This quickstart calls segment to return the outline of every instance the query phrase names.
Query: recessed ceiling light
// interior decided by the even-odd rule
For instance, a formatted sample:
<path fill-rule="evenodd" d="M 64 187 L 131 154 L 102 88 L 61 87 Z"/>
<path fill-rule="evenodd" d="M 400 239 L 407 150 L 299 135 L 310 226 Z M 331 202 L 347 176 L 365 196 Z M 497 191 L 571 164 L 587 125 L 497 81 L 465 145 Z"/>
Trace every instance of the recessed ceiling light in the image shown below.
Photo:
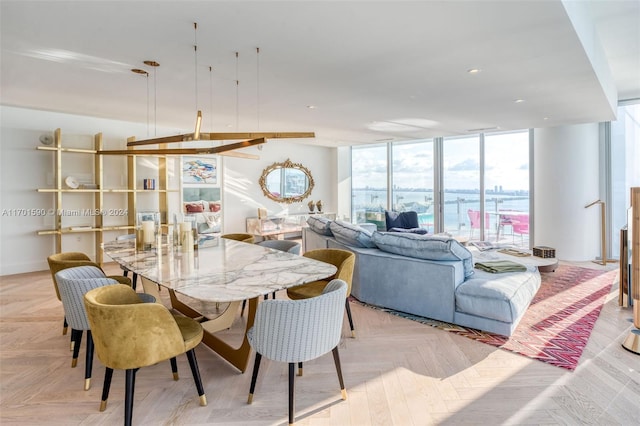
<path fill-rule="evenodd" d="M 517 103 L 522 103 L 526 101 L 523 99 L 516 99 L 512 102 Z"/>
<path fill-rule="evenodd" d="M 548 117 L 544 117 L 543 120 L 547 120 L 550 118 Z"/>
<path fill-rule="evenodd" d="M 316 109 L 316 106 L 314 105 L 307 105 L 306 107 L 309 109 Z"/>
<path fill-rule="evenodd" d="M 481 72 L 481 69 L 477 68 L 472 68 L 467 70 L 467 73 L 472 74 L 477 74 Z"/>

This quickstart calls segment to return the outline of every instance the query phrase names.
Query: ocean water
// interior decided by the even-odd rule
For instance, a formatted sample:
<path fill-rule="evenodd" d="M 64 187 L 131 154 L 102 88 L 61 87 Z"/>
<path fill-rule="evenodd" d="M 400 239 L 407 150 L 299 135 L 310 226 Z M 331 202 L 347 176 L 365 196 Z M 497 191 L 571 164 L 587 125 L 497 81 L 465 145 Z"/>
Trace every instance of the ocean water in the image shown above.
<path fill-rule="evenodd" d="M 455 235 L 462 232 L 469 232 L 470 223 L 467 210 L 479 210 L 480 204 L 480 194 L 476 191 L 444 192 L 444 221 L 445 231 Z M 397 211 L 417 211 L 421 226 L 433 232 L 434 215 L 433 206 L 433 193 L 429 191 L 394 191 L 393 209 Z M 354 190 L 352 195 L 353 199 L 352 206 L 357 222 L 373 222 L 384 226 L 384 213 L 386 202 L 386 191 L 382 190 L 368 189 L 364 190 Z M 486 194 L 485 199 L 485 212 L 494 212 L 500 210 L 510 210 L 528 212 L 529 206 L 529 198 L 527 193 L 522 194 Z M 489 229 L 496 229 L 496 216 L 489 214 Z"/>

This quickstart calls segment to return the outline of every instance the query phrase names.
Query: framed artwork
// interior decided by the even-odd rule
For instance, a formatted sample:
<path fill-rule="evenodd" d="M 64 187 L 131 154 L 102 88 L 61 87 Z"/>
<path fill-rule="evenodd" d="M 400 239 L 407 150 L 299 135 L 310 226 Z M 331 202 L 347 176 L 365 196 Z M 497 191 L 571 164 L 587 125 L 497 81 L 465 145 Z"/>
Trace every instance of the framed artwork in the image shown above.
<path fill-rule="evenodd" d="M 217 186 L 219 183 L 219 178 L 218 174 L 219 170 L 218 161 L 218 157 L 209 157 L 200 156 L 196 157 L 182 157 L 182 183 L 186 186 L 192 185 L 203 186 Z"/>

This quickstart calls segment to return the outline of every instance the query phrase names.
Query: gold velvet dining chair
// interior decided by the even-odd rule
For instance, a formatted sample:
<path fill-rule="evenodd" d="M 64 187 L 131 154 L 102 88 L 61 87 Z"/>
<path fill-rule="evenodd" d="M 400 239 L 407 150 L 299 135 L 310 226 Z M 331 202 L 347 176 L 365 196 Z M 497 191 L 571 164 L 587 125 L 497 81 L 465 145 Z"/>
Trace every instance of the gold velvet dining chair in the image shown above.
<path fill-rule="evenodd" d="M 57 298 L 61 301 L 60 293 L 58 288 L 58 284 L 55 277 L 56 273 L 67 268 L 82 266 L 93 266 L 102 270 L 98 264 L 94 262 L 85 254 L 81 252 L 62 252 L 56 254 L 50 255 L 47 259 L 53 282 Z M 107 278 L 113 279 L 122 284 L 131 285 L 131 281 L 128 277 L 118 276 L 107 276 Z M 63 324 L 63 335 L 67 334 L 68 325 L 66 315 Z M 72 339 L 71 348 L 73 351 L 73 341 Z"/>
<path fill-rule="evenodd" d="M 352 280 L 355 263 L 355 254 L 349 251 L 338 249 L 330 249 L 318 249 L 305 252 L 302 256 L 312 259 L 331 264 L 337 267 L 337 272 L 333 276 L 287 289 L 287 294 L 290 299 L 297 300 L 315 297 L 321 294 L 329 282 L 334 279 L 341 279 L 347 283 L 347 292 L 345 300 L 345 308 L 348 318 L 352 336 L 355 337 L 355 333 L 353 321 L 348 298 L 351 294 Z"/>
<path fill-rule="evenodd" d="M 85 294 L 84 301 L 88 319 L 91 327 L 97 356 L 106 367 L 100 411 L 106 408 L 114 368 L 125 370 L 125 393 L 124 422 L 125 426 L 131 425 L 133 416 L 133 406 L 136 374 L 140 368 L 153 365 L 167 359 L 171 360 L 174 377 L 177 381 L 175 356 L 186 353 L 199 397 L 201 407 L 207 404 L 194 349 L 203 339 L 203 330 L 201 324 L 190 318 L 174 315 L 161 303 L 141 303 L 137 293 L 129 287 L 122 285 L 112 285 L 94 289 Z"/>

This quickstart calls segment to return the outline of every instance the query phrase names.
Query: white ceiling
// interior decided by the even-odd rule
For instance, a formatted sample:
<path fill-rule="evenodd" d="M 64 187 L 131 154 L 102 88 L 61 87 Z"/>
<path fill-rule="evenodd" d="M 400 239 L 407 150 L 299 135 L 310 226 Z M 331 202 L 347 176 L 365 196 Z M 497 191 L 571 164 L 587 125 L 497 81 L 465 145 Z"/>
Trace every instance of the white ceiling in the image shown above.
<path fill-rule="evenodd" d="M 316 131 L 315 143 L 331 146 L 464 134 L 473 129 L 517 129 L 610 120 L 615 114 L 597 75 L 561 1 L 341 1 L 250 2 L 190 1 L 1 1 L 1 104 L 146 123 L 180 133 L 194 126 L 196 108 L 204 111 L 203 131 Z M 620 99 L 640 98 L 640 1 L 584 1 L 580 2 L 591 15 Z M 133 67 L 150 71 L 149 79 L 130 72 Z M 156 70 L 142 64 L 145 59 L 161 63 Z M 481 68 L 480 74 L 468 74 L 470 68 Z"/>

